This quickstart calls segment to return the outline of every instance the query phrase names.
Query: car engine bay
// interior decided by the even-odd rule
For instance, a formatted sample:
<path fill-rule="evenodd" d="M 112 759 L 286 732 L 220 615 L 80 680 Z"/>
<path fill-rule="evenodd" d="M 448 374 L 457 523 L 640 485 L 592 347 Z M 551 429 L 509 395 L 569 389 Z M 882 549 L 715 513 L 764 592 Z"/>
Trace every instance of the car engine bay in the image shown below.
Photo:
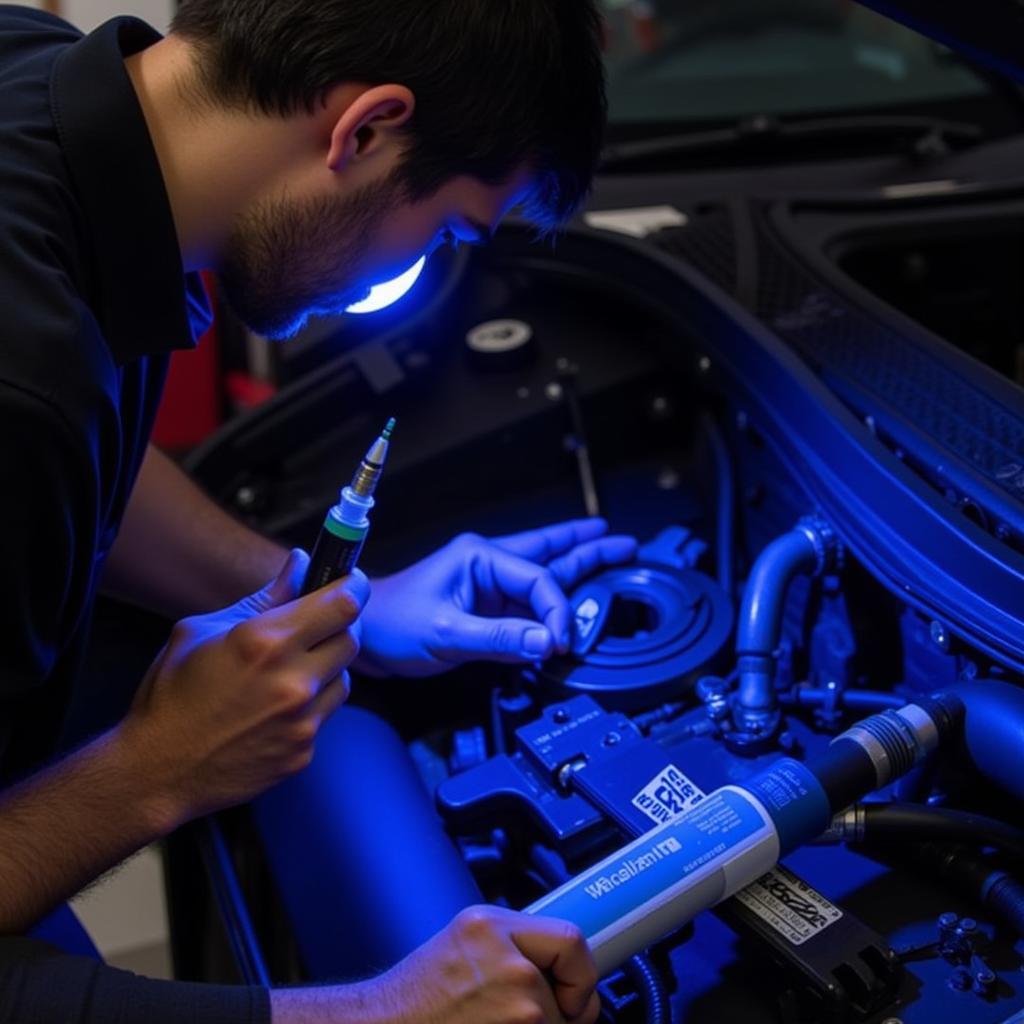
<path fill-rule="evenodd" d="M 430 682 L 356 678 L 343 760 L 325 765 L 305 788 L 277 790 L 223 822 L 221 861 L 252 915 L 248 933 L 274 981 L 354 977 L 387 967 L 469 901 L 523 908 L 642 833 L 676 819 L 723 785 L 740 785 L 783 757 L 806 762 L 869 714 L 890 715 L 937 692 L 959 694 L 968 710 L 961 738 L 837 815 L 830 828 L 714 909 L 676 927 L 602 981 L 605 1021 L 1012 1021 L 1024 1011 L 1024 833 L 1019 829 L 1024 739 L 1024 357 L 1019 296 L 1021 191 L 948 187 L 820 190 L 805 196 L 709 197 L 675 202 L 677 223 L 636 236 L 579 225 L 553 246 L 535 245 L 525 229 L 507 226 L 484 253 L 455 252 L 432 268 L 422 306 L 342 341 L 330 330 L 309 342 L 310 366 L 264 408 L 237 421 L 191 457 L 191 473 L 236 514 L 279 540 L 308 546 L 346 468 L 388 415 L 400 421 L 363 565 L 372 576 L 387 574 L 466 533 L 494 536 L 596 512 L 642 543 L 637 562 L 588 578 L 570 595 L 577 631 L 571 654 L 523 669 L 477 664 Z"/>

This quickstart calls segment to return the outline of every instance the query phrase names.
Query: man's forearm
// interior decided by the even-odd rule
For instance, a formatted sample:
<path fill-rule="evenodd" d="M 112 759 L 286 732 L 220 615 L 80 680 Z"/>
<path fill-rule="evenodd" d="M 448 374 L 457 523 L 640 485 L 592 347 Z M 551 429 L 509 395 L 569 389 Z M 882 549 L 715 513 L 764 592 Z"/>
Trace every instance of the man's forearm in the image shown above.
<path fill-rule="evenodd" d="M 397 1024 L 399 1017 L 390 1013 L 386 1005 L 382 1005 L 379 991 L 371 993 L 371 987 L 365 983 L 356 983 L 348 985 L 273 990 L 270 994 L 272 1024 Z"/>
<path fill-rule="evenodd" d="M 142 847 L 177 827 L 182 817 L 173 794 L 160 791 L 153 781 L 144 749 L 134 741 L 129 730 L 121 726 L 104 735 L 65 760 L 0 794 L 0 934 L 19 934 L 80 889 Z"/>
<path fill-rule="evenodd" d="M 235 520 L 206 495 L 172 460 L 151 445 L 129 502 L 118 537 L 107 561 L 103 582 L 105 592 L 174 618 L 220 609 L 261 587 L 278 572 L 288 552 Z"/>

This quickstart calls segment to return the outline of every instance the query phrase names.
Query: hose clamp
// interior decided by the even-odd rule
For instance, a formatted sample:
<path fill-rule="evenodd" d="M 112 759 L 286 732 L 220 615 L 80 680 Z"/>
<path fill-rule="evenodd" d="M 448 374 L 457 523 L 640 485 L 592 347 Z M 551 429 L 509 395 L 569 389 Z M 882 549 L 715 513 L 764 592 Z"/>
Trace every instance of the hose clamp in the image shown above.
<path fill-rule="evenodd" d="M 840 568 L 843 560 L 843 548 L 831 524 L 820 515 L 809 515 L 801 518 L 794 528 L 808 538 L 815 552 L 816 564 L 813 576 L 819 576 Z"/>

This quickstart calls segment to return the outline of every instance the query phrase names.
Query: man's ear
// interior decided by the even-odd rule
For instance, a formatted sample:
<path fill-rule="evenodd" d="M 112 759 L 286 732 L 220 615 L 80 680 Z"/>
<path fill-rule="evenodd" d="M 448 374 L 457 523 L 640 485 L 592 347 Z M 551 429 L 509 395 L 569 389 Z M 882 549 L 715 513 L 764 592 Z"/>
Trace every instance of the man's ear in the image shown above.
<path fill-rule="evenodd" d="M 333 96 L 328 98 L 327 108 L 331 108 L 331 100 L 335 99 L 343 106 L 333 127 L 327 161 L 332 172 L 342 170 L 357 159 L 365 158 L 393 143 L 397 132 L 410 118 L 416 105 L 413 93 L 405 86 L 389 84 L 362 89 L 352 99 L 349 86 L 338 87 Z"/>

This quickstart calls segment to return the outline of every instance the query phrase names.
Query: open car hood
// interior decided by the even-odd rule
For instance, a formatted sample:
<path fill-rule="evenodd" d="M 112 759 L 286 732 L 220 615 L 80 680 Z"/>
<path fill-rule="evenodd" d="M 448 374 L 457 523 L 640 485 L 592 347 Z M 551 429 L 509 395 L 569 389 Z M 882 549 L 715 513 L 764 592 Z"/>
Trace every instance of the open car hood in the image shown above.
<path fill-rule="evenodd" d="M 960 52 L 970 59 L 1024 83 L 1024 4 L 1019 0 L 899 0 L 858 0 L 863 5 L 891 18 Z"/>

